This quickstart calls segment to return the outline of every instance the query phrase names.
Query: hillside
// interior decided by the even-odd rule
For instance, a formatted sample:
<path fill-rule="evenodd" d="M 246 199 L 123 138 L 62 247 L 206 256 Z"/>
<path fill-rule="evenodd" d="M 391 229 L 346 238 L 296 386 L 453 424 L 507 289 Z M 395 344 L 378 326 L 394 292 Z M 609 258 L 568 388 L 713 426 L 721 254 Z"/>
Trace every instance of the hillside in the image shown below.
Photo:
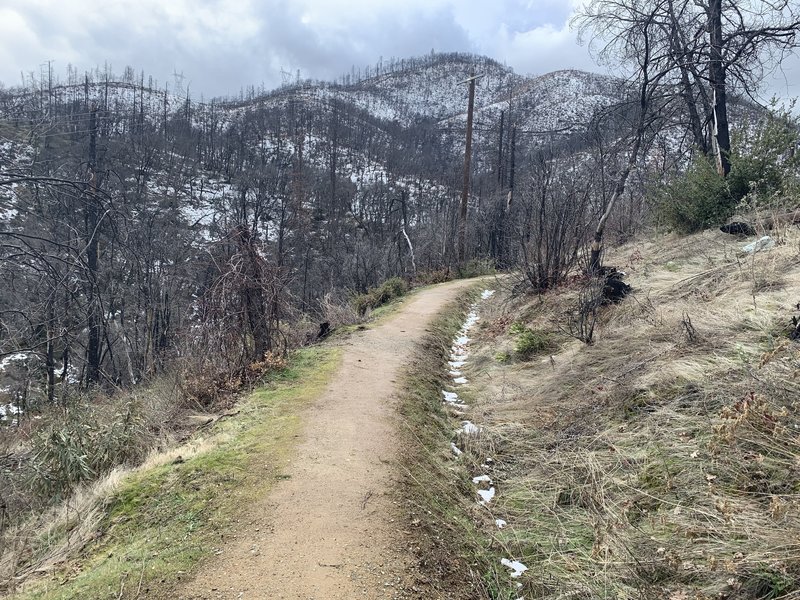
<path fill-rule="evenodd" d="M 71 276 L 85 282 L 76 302 L 56 302 L 64 328 L 54 352 L 64 354 L 61 379 L 85 377 L 67 350 L 74 342 L 85 347 L 83 328 L 95 294 L 85 283 L 86 268 L 101 270 L 97 293 L 105 306 L 121 309 L 93 317 L 104 332 L 123 326 L 119 335 L 99 335 L 110 382 L 128 384 L 158 370 L 163 357 L 185 340 L 198 315 L 217 308 L 199 306 L 195 299 L 207 297 L 216 280 L 208 275 L 230 259 L 235 250 L 225 242 L 238 226 L 250 228 L 276 282 L 264 286 L 294 298 L 286 306 L 274 302 L 271 343 L 287 343 L 275 329 L 296 310 L 318 319 L 320 299 L 352 290 L 362 292 L 395 275 L 411 277 L 419 270 L 452 269 L 462 180 L 466 86 L 460 83 L 473 69 L 485 76 L 478 82 L 473 192 L 470 196 L 470 255 L 500 261 L 513 252 L 513 242 L 500 234 L 507 191 L 515 180 L 523 181 L 529 164 L 513 157 L 529 154 L 543 139 L 523 133 L 523 128 L 581 130 L 578 119 L 615 100 L 608 79 L 579 72 L 563 72 L 533 79 L 521 77 L 489 58 L 448 53 L 398 61 L 339 83 L 302 82 L 267 93 L 251 93 L 238 99 L 195 100 L 180 89 L 161 91 L 129 69 L 119 82 L 107 71 L 55 83 L 47 89 L 5 90 L 0 95 L 0 184 L 0 219 L 29 263 L 3 262 L 6 276 L 22 281 L 41 269 L 50 274 L 49 289 L 75 294 L 64 282 Z M 28 327 L 22 314 L 45 315 L 48 310 L 36 295 L 0 298 L 12 336 L 3 342 L 10 354 L 36 345 L 44 330 Z M 98 172 L 97 206 L 85 204 L 87 169 L 93 163 Z M 97 266 L 82 264 L 80 245 L 99 235 Z M 162 303 L 157 320 L 142 307 L 157 299 Z M 43 369 L 43 355 L 32 353 L 33 369 Z M 111 284 L 120 272 L 132 273 L 134 278 Z M 563 130 L 544 140 L 549 144 L 564 135 Z M 159 350 L 150 346 L 160 335 Z"/>
<path fill-rule="evenodd" d="M 458 490 L 426 479 L 439 497 L 450 496 L 469 516 L 452 536 L 465 546 L 440 549 L 445 552 L 467 551 L 484 565 L 491 597 L 578 598 L 760 599 L 795 598 L 800 591 L 800 462 L 798 407 L 800 351 L 794 331 L 800 295 L 797 227 L 783 227 L 768 232 L 778 245 L 752 255 L 741 249 L 755 237 L 741 239 L 712 230 L 684 238 L 661 235 L 630 242 L 610 252 L 607 261 L 625 270 L 634 294 L 620 304 L 600 307 L 592 346 L 575 339 L 579 301 L 588 293 L 581 280 L 536 298 L 513 293 L 513 285 L 481 306 L 480 321 L 470 334 L 469 358 L 456 367 L 469 384 L 460 386 L 445 376 L 444 394 L 456 392 L 462 404 L 448 406 L 453 434 L 439 442 L 443 457 L 448 442 L 454 442 L 459 454 L 442 460 L 442 468 L 456 469 Z M 445 516 L 425 521 L 434 536 L 445 534 Z M 511 568 L 508 561 L 518 561 L 525 569 Z"/>

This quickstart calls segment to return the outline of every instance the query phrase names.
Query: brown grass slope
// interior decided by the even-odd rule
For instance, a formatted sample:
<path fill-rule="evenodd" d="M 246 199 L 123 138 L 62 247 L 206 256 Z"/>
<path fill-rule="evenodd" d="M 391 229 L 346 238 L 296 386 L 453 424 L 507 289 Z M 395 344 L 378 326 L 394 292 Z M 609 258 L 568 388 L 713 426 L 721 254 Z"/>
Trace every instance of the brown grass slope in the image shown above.
<path fill-rule="evenodd" d="M 487 305 L 470 374 L 477 390 L 472 420 L 485 426 L 477 455 L 494 457 L 497 497 L 486 512 L 486 528 L 499 548 L 528 565 L 518 596 L 542 598 L 602 598 L 735 599 L 800 598 L 800 342 L 788 339 L 792 316 L 800 314 L 800 234 L 796 228 L 774 233 L 776 248 L 749 256 L 740 251 L 745 242 L 717 231 L 629 244 L 610 253 L 605 262 L 625 269 L 636 294 L 617 306 L 601 308 L 594 346 L 586 345 L 568 336 L 565 315 L 579 294 L 579 283 L 540 297 L 513 298 Z M 550 344 L 532 357 L 515 351 L 523 325 L 546 336 Z M 509 521 L 502 531 L 492 525 L 495 517 Z"/>

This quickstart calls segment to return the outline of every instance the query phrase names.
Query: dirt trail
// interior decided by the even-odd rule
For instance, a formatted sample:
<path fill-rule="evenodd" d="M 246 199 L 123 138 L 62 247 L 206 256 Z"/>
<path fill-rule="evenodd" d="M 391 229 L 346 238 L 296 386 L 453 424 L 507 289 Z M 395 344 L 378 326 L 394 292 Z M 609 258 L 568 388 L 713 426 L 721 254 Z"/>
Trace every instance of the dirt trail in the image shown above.
<path fill-rule="evenodd" d="M 176 593 L 179 599 L 226 598 L 308 600 L 415 598 L 420 596 L 408 588 L 412 557 L 406 546 L 409 536 L 402 534 L 402 513 L 390 495 L 397 457 L 401 451 L 392 419 L 396 413 L 396 379 L 434 315 L 473 281 L 459 281 L 424 290 L 407 302 L 396 314 L 375 328 L 359 332 L 347 341 L 342 364 L 323 395 L 304 416 L 305 432 L 294 457 L 283 471 L 289 476 L 242 516 L 239 533 L 205 569 Z"/>

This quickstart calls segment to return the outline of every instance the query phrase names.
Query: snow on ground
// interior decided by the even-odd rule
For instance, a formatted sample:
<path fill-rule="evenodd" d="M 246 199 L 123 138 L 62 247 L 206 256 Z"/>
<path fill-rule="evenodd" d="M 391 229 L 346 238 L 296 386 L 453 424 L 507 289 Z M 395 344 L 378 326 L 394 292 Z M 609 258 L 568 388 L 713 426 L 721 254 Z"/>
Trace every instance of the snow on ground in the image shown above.
<path fill-rule="evenodd" d="M 517 578 L 521 576 L 524 572 L 528 570 L 528 567 L 519 561 L 503 558 L 500 563 L 511 570 L 510 574 L 512 578 Z"/>
<path fill-rule="evenodd" d="M 476 435 L 480 433 L 482 429 L 470 421 L 466 420 L 462 422 L 462 426 L 461 430 L 464 434 L 469 435 Z"/>
<path fill-rule="evenodd" d="M 459 402 L 459 398 L 457 393 L 444 390 L 442 392 L 444 398 L 444 402 L 450 403 Z"/>
<path fill-rule="evenodd" d="M 9 421 L 11 425 L 16 425 L 18 422 L 19 415 L 21 415 L 23 411 L 20 407 L 12 403 L 9 403 L 4 405 L 0 405 L 0 423 L 1 423 L 7 420 Z"/>
<path fill-rule="evenodd" d="M 481 499 L 478 503 L 485 506 L 494 499 L 495 495 L 495 487 L 491 487 L 487 490 L 483 490 L 481 489 L 477 490 L 477 494 Z"/>
<path fill-rule="evenodd" d="M 24 352 L 19 352 L 17 353 L 11 354 L 4 357 L 0 362 L 0 371 L 4 370 L 14 362 L 22 361 L 28 359 L 31 354 Z"/>

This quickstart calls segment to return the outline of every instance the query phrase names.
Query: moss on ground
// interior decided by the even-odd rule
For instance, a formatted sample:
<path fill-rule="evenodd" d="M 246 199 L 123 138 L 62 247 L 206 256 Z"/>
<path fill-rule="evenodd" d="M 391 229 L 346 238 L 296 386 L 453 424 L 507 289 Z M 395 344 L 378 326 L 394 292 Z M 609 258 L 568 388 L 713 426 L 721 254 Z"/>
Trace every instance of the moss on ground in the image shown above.
<path fill-rule="evenodd" d="M 330 347 L 312 347 L 295 352 L 286 368 L 241 403 L 237 414 L 219 421 L 205 435 L 204 450 L 185 459 L 179 458 L 170 463 L 141 470 L 129 476 L 111 497 L 106 499 L 105 516 L 100 522 L 93 542 L 88 546 L 79 560 L 67 563 L 50 576 L 32 583 L 18 598 L 42 599 L 97 598 L 168 598 L 172 587 L 214 554 L 230 531 L 235 530 L 237 517 L 244 506 L 261 496 L 283 475 L 280 468 L 295 445 L 300 426 L 300 413 L 321 391 L 339 362 L 340 350 Z"/>

